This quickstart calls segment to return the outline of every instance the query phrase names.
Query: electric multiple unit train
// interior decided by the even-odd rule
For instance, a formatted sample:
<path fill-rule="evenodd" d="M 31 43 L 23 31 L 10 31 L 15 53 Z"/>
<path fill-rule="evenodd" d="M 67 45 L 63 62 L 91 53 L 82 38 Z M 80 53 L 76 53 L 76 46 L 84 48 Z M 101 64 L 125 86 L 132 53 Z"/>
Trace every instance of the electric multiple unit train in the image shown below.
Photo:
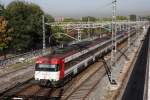
<path fill-rule="evenodd" d="M 62 86 L 70 80 L 76 75 L 82 71 L 95 61 L 100 57 L 109 51 L 113 48 L 112 44 L 112 40 L 110 37 L 106 36 L 107 37 L 98 38 L 94 40 L 90 41 L 86 41 L 68 46 L 64 48 L 58 49 L 56 49 L 54 54 L 44 56 L 37 58 L 35 68 L 35 74 L 34 76 L 36 81 L 42 86 L 58 87 Z M 116 38 L 117 44 L 121 43 L 123 41 L 128 38 L 128 36 L 126 32 L 118 32 Z"/>

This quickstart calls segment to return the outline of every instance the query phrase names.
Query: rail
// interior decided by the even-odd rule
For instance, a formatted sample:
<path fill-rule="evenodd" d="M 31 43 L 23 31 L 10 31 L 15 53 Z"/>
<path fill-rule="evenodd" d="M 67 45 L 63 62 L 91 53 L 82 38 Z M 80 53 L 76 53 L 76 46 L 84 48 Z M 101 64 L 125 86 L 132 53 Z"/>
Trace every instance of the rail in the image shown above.
<path fill-rule="evenodd" d="M 50 96 L 49 97 L 44 95 L 42 96 L 41 95 L 39 96 L 40 93 L 41 93 L 41 89 L 40 88 L 37 91 L 33 91 L 34 89 L 32 89 L 30 88 L 30 89 L 25 88 L 26 89 L 26 91 L 28 90 L 28 92 L 26 92 L 26 93 L 28 93 L 29 95 L 26 95 L 24 94 L 24 95 L 19 95 L 25 93 L 25 92 L 23 92 L 21 93 L 21 91 L 20 90 L 18 92 L 17 91 L 14 91 L 18 93 L 19 92 L 20 93 L 15 95 L 13 94 L 4 98 L 0 98 L 0 99 L 3 99 L 3 100 L 9 100 L 9 99 L 13 99 L 14 100 L 34 99 L 34 100 L 37 100 L 37 99 L 52 99 L 53 100 L 59 99 L 60 98 L 63 91 L 60 91 L 60 95 L 58 95 L 58 97 L 52 97 L 52 96 Z M 32 93 L 34 93 L 33 95 L 30 94 L 32 90 Z M 96 86 L 96 84 L 91 89 L 94 88 Z M 52 92 L 49 92 L 49 94 L 48 95 L 51 95 L 50 93 L 52 93 Z M 42 88 L 42 90 L 43 92 L 42 93 L 45 93 Z M 23 89 L 23 88 L 20 88 L 20 89 Z M 7 93 L 7 95 L 10 93 Z M 85 97 L 86 98 L 88 94 Z M 96 83 L 98 83 L 98 81 Z M 39 94 L 37 95 L 37 94 Z M 30 93 L 29 92 L 30 92 Z M 35 92 L 35 93 L 34 92 Z M 89 92 L 88 92 L 89 93 Z"/>

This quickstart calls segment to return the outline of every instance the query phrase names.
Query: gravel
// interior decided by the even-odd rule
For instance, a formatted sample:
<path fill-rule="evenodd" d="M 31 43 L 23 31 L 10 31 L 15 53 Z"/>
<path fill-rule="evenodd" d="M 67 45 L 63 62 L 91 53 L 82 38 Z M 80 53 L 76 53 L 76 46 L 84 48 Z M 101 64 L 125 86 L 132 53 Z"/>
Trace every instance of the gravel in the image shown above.
<path fill-rule="evenodd" d="M 34 74 L 34 67 L 32 66 L 30 66 L 24 69 L 19 70 L 15 72 L 10 73 L 6 75 L 0 76 L 0 93 L 4 92 L 5 91 L 10 88 L 14 87 L 16 84 L 24 82 L 32 78 Z"/>

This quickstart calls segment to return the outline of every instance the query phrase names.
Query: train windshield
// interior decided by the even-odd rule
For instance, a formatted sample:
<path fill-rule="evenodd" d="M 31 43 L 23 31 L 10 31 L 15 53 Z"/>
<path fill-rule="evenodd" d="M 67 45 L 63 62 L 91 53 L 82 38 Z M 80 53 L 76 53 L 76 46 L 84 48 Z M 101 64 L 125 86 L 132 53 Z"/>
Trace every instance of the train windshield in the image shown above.
<path fill-rule="evenodd" d="M 60 67 L 58 64 L 52 64 L 54 65 L 48 64 L 36 64 L 35 69 L 37 71 L 55 71 L 53 72 L 59 71 Z"/>

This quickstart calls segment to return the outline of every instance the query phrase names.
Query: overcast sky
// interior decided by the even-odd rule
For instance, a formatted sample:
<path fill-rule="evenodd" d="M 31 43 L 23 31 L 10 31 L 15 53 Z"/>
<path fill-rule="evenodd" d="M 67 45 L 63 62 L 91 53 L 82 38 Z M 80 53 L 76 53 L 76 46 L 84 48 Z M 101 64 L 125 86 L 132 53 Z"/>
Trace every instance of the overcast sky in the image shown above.
<path fill-rule="evenodd" d="M 112 3 L 111 5 L 112 0 L 19 0 L 22 1 L 26 1 L 30 3 L 30 2 L 38 4 L 45 12 L 50 14 L 53 16 L 58 17 L 62 16 L 63 17 L 65 16 L 70 17 L 74 17 L 91 16 L 95 16 L 99 17 L 104 16 L 111 16 L 112 8 Z M 150 15 L 150 0 L 117 0 L 117 14 L 120 15 L 127 15 L 131 14 L 144 15 Z M 3 4 L 7 5 L 14 0 L 0 0 L 0 3 Z"/>

